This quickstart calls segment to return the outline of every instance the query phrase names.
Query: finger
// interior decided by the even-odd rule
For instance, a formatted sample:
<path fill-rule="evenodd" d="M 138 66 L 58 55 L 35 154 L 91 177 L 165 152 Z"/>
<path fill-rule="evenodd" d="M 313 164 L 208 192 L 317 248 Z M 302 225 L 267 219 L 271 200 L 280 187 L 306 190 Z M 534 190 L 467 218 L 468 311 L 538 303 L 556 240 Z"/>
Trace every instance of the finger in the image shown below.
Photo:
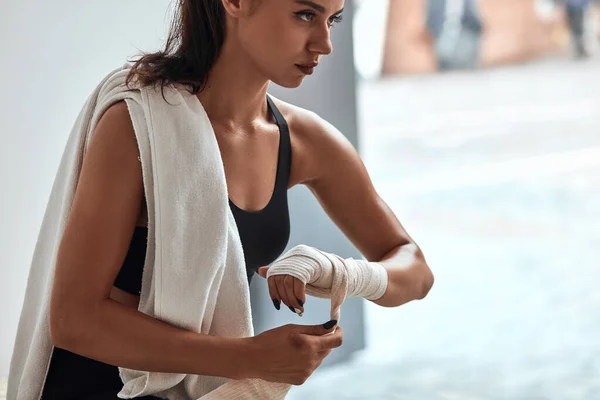
<path fill-rule="evenodd" d="M 333 332 L 335 327 L 337 326 L 337 320 L 331 320 L 323 324 L 311 325 L 293 325 L 295 332 L 299 334 L 313 336 L 321 336 Z"/>
<path fill-rule="evenodd" d="M 295 277 L 288 275 L 284 276 L 284 287 L 286 292 L 286 296 L 288 300 L 287 303 L 291 311 L 301 316 L 303 312 L 303 307 L 299 303 L 295 295 L 294 288 L 294 281 L 297 280 Z"/>
<path fill-rule="evenodd" d="M 312 339 L 317 341 L 319 350 L 320 351 L 336 348 L 341 346 L 343 341 L 343 334 L 342 329 L 338 326 L 335 332 L 331 334 L 320 336 L 313 336 Z"/>
<path fill-rule="evenodd" d="M 337 320 L 331 320 L 323 324 L 311 325 L 303 326 L 305 325 L 299 325 L 298 328 L 299 333 L 314 336 L 322 336 L 328 334 L 330 334 L 334 332 L 337 326 Z"/>
<path fill-rule="evenodd" d="M 326 349 L 328 350 L 323 350 L 316 353 L 320 356 L 321 360 L 322 360 L 326 357 L 331 353 L 332 349 Z"/>
<path fill-rule="evenodd" d="M 288 307 L 292 304 L 290 304 L 290 300 L 286 289 L 286 285 L 285 281 L 286 275 L 279 275 L 275 277 L 275 281 L 277 288 L 279 294 L 280 294 L 282 302 Z"/>
<path fill-rule="evenodd" d="M 302 312 L 304 312 L 304 304 L 306 300 L 305 297 L 305 290 L 306 286 L 303 282 L 298 279 L 294 279 L 294 293 L 295 297 L 299 304 L 301 308 Z"/>
<path fill-rule="evenodd" d="M 279 294 L 275 280 L 275 277 L 270 277 L 267 281 L 268 285 L 269 293 L 272 300 L 275 308 L 280 311 L 281 296 Z"/>
<path fill-rule="evenodd" d="M 277 275 L 270 278 L 272 278 L 278 294 L 280 299 L 282 303 L 287 306 L 287 294 L 283 283 L 284 275 Z"/>
<path fill-rule="evenodd" d="M 299 298 L 298 291 L 301 295 L 303 291 L 302 289 L 303 285 L 299 279 L 295 277 L 291 277 L 291 281 L 286 281 L 286 289 L 288 296 L 293 304 L 292 305 L 297 311 L 298 315 L 302 316 L 304 309 L 304 302 Z"/>
<path fill-rule="evenodd" d="M 267 274 L 269 267 L 267 266 L 263 266 L 258 269 L 258 274 L 262 277 L 266 279 L 267 278 Z"/>
<path fill-rule="evenodd" d="M 324 358 L 328 355 L 325 355 L 319 354 L 319 360 L 317 361 L 315 366 L 314 369 L 316 369 L 321 366 L 321 365 L 324 360 Z"/>

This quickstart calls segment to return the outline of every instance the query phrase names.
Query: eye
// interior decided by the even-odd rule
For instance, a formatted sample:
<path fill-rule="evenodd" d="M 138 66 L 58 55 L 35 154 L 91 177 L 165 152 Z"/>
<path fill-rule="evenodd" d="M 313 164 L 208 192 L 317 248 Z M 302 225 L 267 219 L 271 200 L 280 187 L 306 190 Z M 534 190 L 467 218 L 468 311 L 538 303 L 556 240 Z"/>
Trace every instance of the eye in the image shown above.
<path fill-rule="evenodd" d="M 298 17 L 298 18 L 305 22 L 311 22 L 316 18 L 316 14 L 314 12 L 310 11 L 301 11 L 294 14 Z M 331 17 L 328 21 L 328 26 L 331 27 L 335 25 L 336 24 L 341 22 L 343 18 L 342 15 L 338 15 Z"/>
<path fill-rule="evenodd" d="M 303 12 L 298 12 L 294 14 L 303 21 L 307 22 L 311 22 L 314 18 L 315 17 L 315 13 L 314 12 L 306 11 L 301 11 Z"/>
<path fill-rule="evenodd" d="M 337 15 L 330 18 L 329 23 L 330 26 L 334 26 L 336 24 L 340 23 L 343 19 L 342 15 Z"/>

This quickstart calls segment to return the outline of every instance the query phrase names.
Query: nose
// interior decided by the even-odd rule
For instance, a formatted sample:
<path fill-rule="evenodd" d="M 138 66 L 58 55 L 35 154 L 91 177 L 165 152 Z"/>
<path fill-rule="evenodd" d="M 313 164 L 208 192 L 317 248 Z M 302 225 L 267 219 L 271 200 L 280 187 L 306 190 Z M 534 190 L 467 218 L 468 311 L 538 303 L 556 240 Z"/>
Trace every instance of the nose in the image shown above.
<path fill-rule="evenodd" d="M 323 55 L 328 55 L 333 51 L 333 47 L 331 41 L 330 29 L 327 25 L 324 27 L 318 27 L 315 31 L 311 41 L 309 45 L 309 51 Z"/>

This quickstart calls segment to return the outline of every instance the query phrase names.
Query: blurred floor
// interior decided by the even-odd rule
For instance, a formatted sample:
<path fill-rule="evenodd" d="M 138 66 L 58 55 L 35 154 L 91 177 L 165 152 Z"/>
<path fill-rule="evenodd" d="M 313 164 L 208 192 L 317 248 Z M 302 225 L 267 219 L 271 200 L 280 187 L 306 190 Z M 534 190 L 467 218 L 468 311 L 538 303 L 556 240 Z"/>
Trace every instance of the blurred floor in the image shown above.
<path fill-rule="evenodd" d="M 486 71 L 404 78 L 363 84 L 360 97 L 362 156 L 380 193 L 424 251 L 437 279 L 428 298 L 391 310 L 367 304 L 367 349 L 348 364 L 319 369 L 302 387 L 293 387 L 290 400 L 399 399 L 421 400 L 572 399 L 600 399 L 600 292 L 597 288 L 600 274 L 600 62 L 551 61 Z"/>

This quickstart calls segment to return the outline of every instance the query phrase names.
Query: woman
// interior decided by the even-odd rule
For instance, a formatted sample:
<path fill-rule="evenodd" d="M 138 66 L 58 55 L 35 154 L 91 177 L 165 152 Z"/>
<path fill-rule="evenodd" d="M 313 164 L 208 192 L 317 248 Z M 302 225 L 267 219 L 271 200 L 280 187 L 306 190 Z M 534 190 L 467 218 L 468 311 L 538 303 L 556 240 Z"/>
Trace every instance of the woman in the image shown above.
<path fill-rule="evenodd" d="M 479 64 L 479 52 L 480 40 L 483 28 L 477 2 L 470 0 L 429 0 L 427 4 L 427 19 L 426 24 L 434 40 L 436 54 L 439 68 L 443 71 L 455 69 L 474 68 Z"/>
<path fill-rule="evenodd" d="M 389 286 L 377 304 L 390 307 L 425 297 L 434 280 L 421 253 L 390 210 L 378 196 L 356 151 L 340 132 L 315 114 L 267 96 L 269 81 L 288 88 L 297 87 L 325 55 L 331 53 L 330 28 L 340 21 L 344 0 L 182 0 L 164 52 L 142 56 L 131 68 L 131 75 L 146 84 L 175 82 L 185 84 L 198 97 L 212 124 L 223 159 L 230 205 L 240 232 L 249 280 L 259 268 L 272 262 L 283 252 L 289 237 L 287 190 L 298 184 L 308 185 L 331 217 L 369 260 L 378 260 L 388 270 Z M 286 325 L 250 338 L 220 338 L 185 331 L 137 312 L 146 244 L 147 224 L 142 172 L 135 135 L 126 104 L 121 101 L 110 107 L 99 121 L 84 160 L 73 204 L 57 257 L 50 312 L 51 340 L 55 348 L 44 388 L 43 399 L 115 399 L 122 386 L 117 366 L 148 371 L 177 372 L 232 378 L 259 378 L 274 382 L 302 384 L 333 348 L 341 345 L 341 329 L 328 336 L 337 321 L 318 326 Z M 269 292 L 278 311 L 282 305 L 304 312 L 304 285 L 286 275 L 269 278 Z M 267 266 L 258 271 L 265 278 Z M 258 225 L 265 234 L 257 236 Z"/>

